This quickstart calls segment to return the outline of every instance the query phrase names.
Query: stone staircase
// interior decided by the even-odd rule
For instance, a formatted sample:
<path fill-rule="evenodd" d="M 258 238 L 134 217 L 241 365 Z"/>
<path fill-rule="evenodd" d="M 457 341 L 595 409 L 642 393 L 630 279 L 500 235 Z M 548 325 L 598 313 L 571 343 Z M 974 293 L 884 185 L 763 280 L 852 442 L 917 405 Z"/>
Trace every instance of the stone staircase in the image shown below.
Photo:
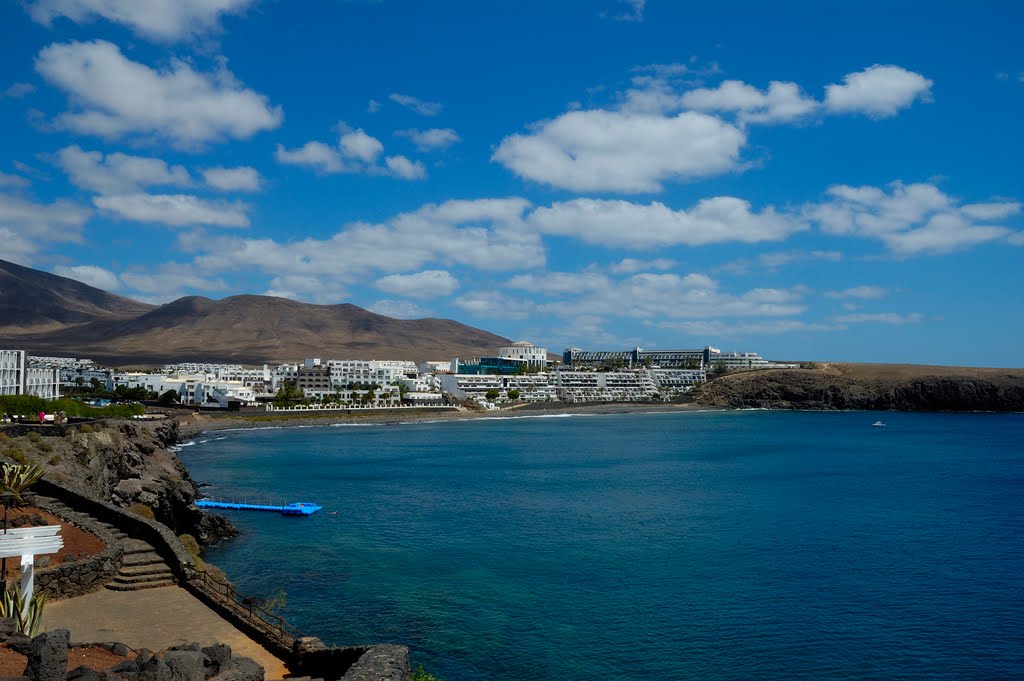
<path fill-rule="evenodd" d="M 141 540 L 127 538 L 121 541 L 124 550 L 122 566 L 115 577 L 105 585 L 107 589 L 118 591 L 130 591 L 175 585 L 176 581 L 172 572 L 165 562 L 156 552 L 151 545 Z"/>
<path fill-rule="evenodd" d="M 177 581 L 170 568 L 149 543 L 138 539 L 131 538 L 115 526 L 86 515 L 90 523 L 106 531 L 112 539 L 123 547 L 123 563 L 115 577 L 104 586 L 108 589 L 118 591 L 130 591 L 174 585 Z M 74 510 L 56 499 L 36 495 L 39 499 L 46 502 L 46 506 L 59 516 L 72 521 L 84 514 Z"/>

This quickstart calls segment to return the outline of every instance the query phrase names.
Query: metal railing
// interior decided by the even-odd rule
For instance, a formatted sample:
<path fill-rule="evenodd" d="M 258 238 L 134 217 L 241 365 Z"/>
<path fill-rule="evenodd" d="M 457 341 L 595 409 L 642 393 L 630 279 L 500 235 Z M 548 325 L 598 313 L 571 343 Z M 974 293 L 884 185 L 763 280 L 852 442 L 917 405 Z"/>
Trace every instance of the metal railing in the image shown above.
<path fill-rule="evenodd" d="M 206 593 L 232 609 L 238 614 L 246 618 L 248 624 L 263 631 L 267 635 L 275 637 L 281 645 L 288 649 L 292 649 L 296 641 L 304 635 L 281 616 L 268 612 L 262 608 L 259 599 L 241 595 L 230 582 L 222 581 L 206 571 L 201 571 L 192 582 Z"/>

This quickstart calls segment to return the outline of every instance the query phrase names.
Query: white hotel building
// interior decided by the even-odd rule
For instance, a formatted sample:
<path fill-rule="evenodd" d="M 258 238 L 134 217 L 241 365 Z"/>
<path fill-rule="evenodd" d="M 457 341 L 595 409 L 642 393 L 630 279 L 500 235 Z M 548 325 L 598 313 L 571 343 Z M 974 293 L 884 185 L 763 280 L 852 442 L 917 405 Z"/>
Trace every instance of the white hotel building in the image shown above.
<path fill-rule="evenodd" d="M 28 366 L 26 352 L 22 350 L 0 350 L 0 395 L 31 395 L 50 400 L 61 397 L 60 382 L 60 369 L 56 367 L 50 367 Z"/>

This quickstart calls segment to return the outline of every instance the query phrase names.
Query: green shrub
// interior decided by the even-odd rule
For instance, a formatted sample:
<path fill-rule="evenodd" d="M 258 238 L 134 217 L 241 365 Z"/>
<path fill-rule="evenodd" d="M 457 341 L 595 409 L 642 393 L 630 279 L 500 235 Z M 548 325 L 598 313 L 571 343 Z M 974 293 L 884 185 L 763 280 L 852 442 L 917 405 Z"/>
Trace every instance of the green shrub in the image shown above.
<path fill-rule="evenodd" d="M 152 520 L 155 520 L 155 515 L 152 508 L 150 506 L 140 503 L 135 503 L 128 507 L 128 511 L 138 516 Z"/>
<path fill-rule="evenodd" d="M 53 466 L 57 465 L 61 462 L 62 458 L 59 454 L 55 454 L 49 458 L 48 463 L 49 465 Z"/>
<path fill-rule="evenodd" d="M 35 431 L 31 431 L 27 433 L 26 438 L 34 444 L 38 444 L 44 440 L 41 434 Z"/>
<path fill-rule="evenodd" d="M 78 432 L 85 434 L 90 434 L 95 432 L 95 429 L 89 424 L 83 424 L 78 427 Z"/>
<path fill-rule="evenodd" d="M 439 677 L 432 673 L 426 671 L 421 663 L 411 670 L 410 681 L 440 681 Z"/>

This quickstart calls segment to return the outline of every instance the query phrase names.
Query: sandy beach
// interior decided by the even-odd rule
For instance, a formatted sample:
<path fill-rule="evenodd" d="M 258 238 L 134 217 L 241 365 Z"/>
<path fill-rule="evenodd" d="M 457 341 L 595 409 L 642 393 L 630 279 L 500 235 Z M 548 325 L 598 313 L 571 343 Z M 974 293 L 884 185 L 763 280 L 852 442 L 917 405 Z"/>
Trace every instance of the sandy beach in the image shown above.
<path fill-rule="evenodd" d="M 193 438 L 204 432 L 255 428 L 327 426 L 350 423 L 364 423 L 391 424 L 426 421 L 456 420 L 482 418 L 508 418 L 562 414 L 580 414 L 593 415 L 602 414 L 707 411 L 708 406 L 693 404 L 640 403 L 610 403 L 588 404 L 553 403 L 524 403 L 497 410 L 486 411 L 457 407 L 447 410 L 415 409 L 323 412 L 276 414 L 268 412 L 226 413 L 197 412 L 171 416 L 179 423 L 180 438 L 185 439 Z"/>

